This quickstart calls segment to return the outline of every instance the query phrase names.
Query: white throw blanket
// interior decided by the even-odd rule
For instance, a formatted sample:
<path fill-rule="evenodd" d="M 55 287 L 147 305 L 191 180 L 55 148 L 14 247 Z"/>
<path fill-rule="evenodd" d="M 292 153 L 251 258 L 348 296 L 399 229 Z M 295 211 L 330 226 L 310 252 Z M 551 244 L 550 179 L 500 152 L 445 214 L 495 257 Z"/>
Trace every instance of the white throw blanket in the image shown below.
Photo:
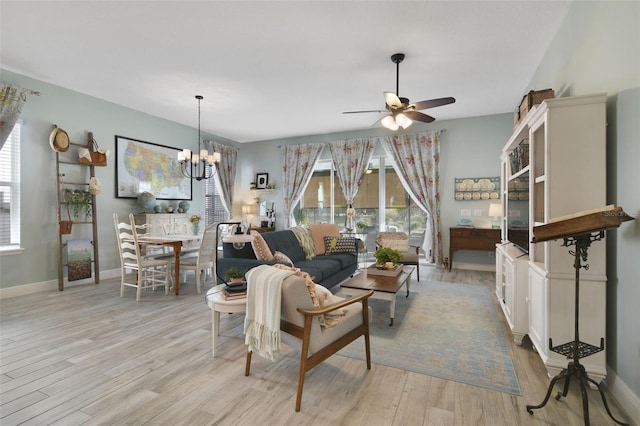
<path fill-rule="evenodd" d="M 248 271 L 246 275 L 247 281 L 247 305 L 244 325 L 245 343 L 249 346 L 249 350 L 273 361 L 277 360 L 280 355 L 280 329 L 281 307 L 281 290 L 283 280 L 294 273 L 293 271 L 283 270 L 267 265 L 262 265 Z"/>

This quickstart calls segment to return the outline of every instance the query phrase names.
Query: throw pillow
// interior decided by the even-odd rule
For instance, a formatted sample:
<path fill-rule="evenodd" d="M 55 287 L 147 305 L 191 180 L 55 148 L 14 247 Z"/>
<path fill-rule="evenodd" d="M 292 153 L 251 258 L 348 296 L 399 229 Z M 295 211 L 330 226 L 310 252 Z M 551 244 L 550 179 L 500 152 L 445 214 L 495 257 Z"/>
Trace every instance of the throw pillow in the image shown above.
<path fill-rule="evenodd" d="M 325 254 L 325 246 L 324 237 L 327 236 L 340 237 L 339 229 L 337 224 L 310 224 L 309 227 L 309 232 L 314 245 L 316 255 L 321 255 Z"/>
<path fill-rule="evenodd" d="M 256 231 L 251 231 L 251 235 L 253 236 L 253 240 L 251 242 L 252 247 L 254 251 L 255 255 L 258 260 L 264 260 L 271 261 L 275 259 L 269 247 L 263 237 Z"/>
<path fill-rule="evenodd" d="M 407 252 L 408 250 L 408 240 L 406 239 L 401 240 L 395 239 L 382 239 L 379 244 L 383 247 L 387 247 L 395 249 L 401 252 Z"/>
<path fill-rule="evenodd" d="M 289 257 L 285 254 L 279 251 L 275 251 L 275 253 L 273 253 L 274 260 L 281 263 L 287 264 L 293 266 L 293 263 Z"/>
<path fill-rule="evenodd" d="M 348 253 L 352 254 L 357 255 L 356 237 L 342 237 L 324 236 L 325 250 L 325 254 Z"/>

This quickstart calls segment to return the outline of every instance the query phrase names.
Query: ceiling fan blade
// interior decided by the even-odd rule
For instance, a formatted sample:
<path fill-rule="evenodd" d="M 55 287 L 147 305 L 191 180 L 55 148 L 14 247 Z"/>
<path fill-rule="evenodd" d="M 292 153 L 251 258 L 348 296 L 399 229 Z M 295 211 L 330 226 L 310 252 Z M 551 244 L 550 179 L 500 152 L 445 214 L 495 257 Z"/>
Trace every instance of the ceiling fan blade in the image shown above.
<path fill-rule="evenodd" d="M 389 111 L 383 110 L 363 110 L 361 111 L 346 111 L 341 113 L 344 114 L 348 114 L 367 113 L 386 113 Z"/>
<path fill-rule="evenodd" d="M 404 114 L 405 115 L 412 120 L 426 123 L 430 123 L 436 120 L 435 119 L 435 118 L 423 113 L 416 111 L 405 111 Z"/>
<path fill-rule="evenodd" d="M 453 103 L 455 103 L 455 98 L 451 97 L 444 97 L 446 98 L 441 98 L 429 100 L 421 101 L 415 103 L 409 106 L 410 108 L 412 105 L 415 110 L 420 110 L 437 107 Z"/>
<path fill-rule="evenodd" d="M 400 99 L 397 95 L 392 92 L 384 92 L 385 100 L 386 105 L 394 109 L 400 108 L 402 107 L 402 103 Z"/>

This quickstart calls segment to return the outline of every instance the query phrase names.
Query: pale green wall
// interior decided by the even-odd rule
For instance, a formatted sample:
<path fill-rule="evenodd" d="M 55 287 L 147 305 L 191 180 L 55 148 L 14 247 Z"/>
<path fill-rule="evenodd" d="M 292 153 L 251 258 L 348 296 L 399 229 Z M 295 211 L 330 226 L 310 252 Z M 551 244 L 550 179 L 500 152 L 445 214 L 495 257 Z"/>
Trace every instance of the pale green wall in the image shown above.
<path fill-rule="evenodd" d="M 95 167 L 96 175 L 102 183 L 102 193 L 97 196 L 100 264 L 102 272 L 119 268 L 112 213 L 127 216 L 130 211 L 139 211 L 133 199 L 115 199 L 115 134 L 169 146 L 197 148 L 197 133 L 195 129 L 152 116 L 85 95 L 10 72 L 2 70 L 0 75 L 1 81 L 41 92 L 41 96 L 30 96 L 20 117 L 23 121 L 21 153 L 21 227 L 22 247 L 26 250 L 21 254 L 0 256 L 0 288 L 57 280 L 57 263 L 56 186 L 55 155 L 48 142 L 53 123 L 67 131 L 72 142 L 86 143 L 87 132 L 91 131 L 101 147 L 111 150 L 107 167 Z M 203 211 L 202 183 L 193 182 L 192 211 Z M 211 135 L 205 135 L 223 143 L 233 143 Z M 84 233 L 74 231 L 74 238 L 84 237 Z"/>
<path fill-rule="evenodd" d="M 608 96 L 607 108 L 608 202 L 623 206 L 628 213 L 640 217 L 640 171 L 639 164 L 640 128 L 639 97 L 640 77 L 640 2 L 607 2 L 575 2 L 571 8 L 531 81 L 530 89 L 553 87 L 560 95 L 570 96 L 606 92 Z M 621 229 L 607 232 L 607 334 L 606 338 L 607 362 L 624 384 L 618 388 L 614 382 L 614 394 L 618 400 L 630 400 L 638 414 L 640 389 L 640 319 L 639 313 L 640 295 L 638 258 L 640 260 L 640 220 L 622 224 Z"/>
<path fill-rule="evenodd" d="M 437 121 L 428 125 L 424 124 L 417 124 L 408 128 L 407 133 L 441 129 L 446 129 L 441 138 L 441 164 L 440 169 L 442 210 L 441 208 L 444 256 L 448 256 L 449 238 L 449 227 L 455 226 L 460 216 L 460 209 L 482 210 L 481 216 L 470 217 L 476 226 L 489 227 L 491 220 L 488 216 L 489 201 L 454 201 L 454 177 L 500 177 L 500 152 L 513 130 L 513 118 L 511 114 L 500 114 L 462 119 Z M 383 137 L 389 134 L 383 129 L 371 129 L 362 131 L 327 134 L 243 144 L 241 150 L 243 169 L 236 198 L 251 202 L 251 195 L 247 189 L 256 171 L 265 171 L 275 178 L 277 190 L 263 195 L 263 200 L 276 201 L 277 225 L 281 230 L 284 225 L 284 210 L 282 206 L 282 162 L 278 146 L 293 144 L 318 143 L 364 137 Z M 456 252 L 456 261 L 460 265 L 491 270 L 495 270 L 495 259 L 491 252 Z M 325 159 L 330 158 L 329 150 L 326 146 L 321 157 Z M 377 146 L 374 155 L 383 153 L 382 146 Z"/>

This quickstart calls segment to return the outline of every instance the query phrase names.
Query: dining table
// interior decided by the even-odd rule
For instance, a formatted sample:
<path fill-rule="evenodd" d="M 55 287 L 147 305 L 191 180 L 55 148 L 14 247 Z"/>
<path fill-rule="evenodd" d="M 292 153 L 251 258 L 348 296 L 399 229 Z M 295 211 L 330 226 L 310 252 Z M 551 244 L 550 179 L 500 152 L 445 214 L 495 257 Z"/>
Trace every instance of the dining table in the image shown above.
<path fill-rule="evenodd" d="M 174 256 L 174 273 L 175 277 L 174 284 L 174 290 L 176 295 L 179 295 L 180 287 L 180 259 L 183 245 L 190 243 L 199 243 L 202 239 L 202 234 L 171 234 L 167 235 L 160 235 L 156 236 L 146 235 L 142 235 L 138 237 L 138 244 L 167 246 L 173 248 Z"/>

